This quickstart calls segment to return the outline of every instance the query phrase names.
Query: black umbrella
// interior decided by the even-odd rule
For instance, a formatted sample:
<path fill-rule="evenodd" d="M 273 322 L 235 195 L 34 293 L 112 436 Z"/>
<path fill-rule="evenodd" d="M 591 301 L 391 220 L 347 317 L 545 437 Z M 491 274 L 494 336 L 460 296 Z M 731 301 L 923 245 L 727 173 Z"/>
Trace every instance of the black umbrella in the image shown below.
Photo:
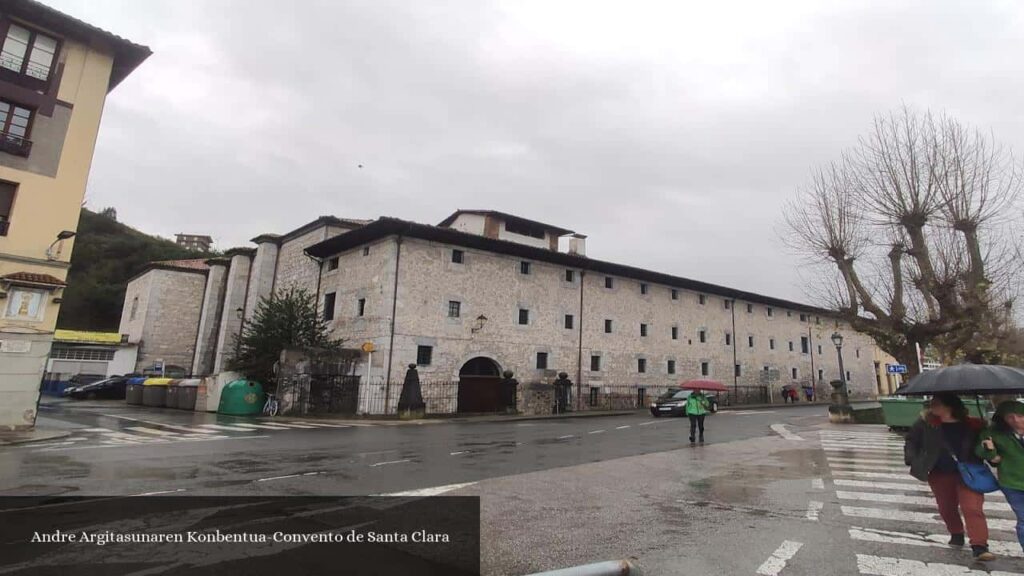
<path fill-rule="evenodd" d="M 1024 393 L 1024 369 L 998 365 L 963 364 L 927 371 L 915 376 L 895 391 L 895 395 L 930 395 L 944 393 L 980 395 L 987 394 L 1013 394 Z"/>

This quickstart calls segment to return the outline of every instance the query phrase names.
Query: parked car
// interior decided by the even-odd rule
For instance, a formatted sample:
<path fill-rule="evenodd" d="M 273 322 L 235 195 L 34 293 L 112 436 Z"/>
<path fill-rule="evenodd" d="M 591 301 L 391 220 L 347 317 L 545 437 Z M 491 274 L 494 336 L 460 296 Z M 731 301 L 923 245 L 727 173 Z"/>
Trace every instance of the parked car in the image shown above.
<path fill-rule="evenodd" d="M 68 379 L 69 387 L 74 387 L 86 385 L 95 382 L 106 379 L 107 376 L 100 374 L 77 374 L 72 376 Z"/>
<path fill-rule="evenodd" d="M 64 390 L 64 395 L 75 399 L 125 399 L 127 376 L 114 376 L 108 378 L 82 385 L 69 387 Z"/>
<path fill-rule="evenodd" d="M 684 416 L 686 401 L 694 391 L 675 388 L 671 388 L 651 403 L 650 408 L 651 414 L 657 418 L 664 415 L 675 416 Z M 718 399 L 716 394 L 706 394 L 710 404 L 711 412 L 717 412 L 718 408 Z"/>

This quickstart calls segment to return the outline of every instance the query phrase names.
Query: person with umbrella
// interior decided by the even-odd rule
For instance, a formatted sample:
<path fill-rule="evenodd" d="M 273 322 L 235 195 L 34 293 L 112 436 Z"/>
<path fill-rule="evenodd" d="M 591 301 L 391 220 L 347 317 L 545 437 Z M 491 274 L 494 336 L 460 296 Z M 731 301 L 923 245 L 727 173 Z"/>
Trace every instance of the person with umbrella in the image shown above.
<path fill-rule="evenodd" d="M 1001 402 L 995 412 L 991 426 L 982 436 L 982 440 L 976 451 L 977 455 L 983 458 L 999 469 L 998 478 L 1000 488 L 1017 519 L 1016 532 L 1019 542 L 1024 550 L 1024 403 L 1014 400 Z"/>
<path fill-rule="evenodd" d="M 928 404 L 928 408 L 911 428 L 905 443 L 905 461 L 914 477 L 929 484 L 937 505 L 939 513 L 950 535 L 949 545 L 962 547 L 965 542 L 965 523 L 974 559 L 981 561 L 993 560 L 994 556 L 988 549 L 989 529 L 983 509 L 984 494 L 970 489 L 963 480 L 959 466 L 961 462 L 981 463 L 974 451 L 984 426 L 984 420 L 968 416 L 966 407 L 957 395 L 948 393 L 935 394 Z"/>
<path fill-rule="evenodd" d="M 699 441 L 703 444 L 705 430 L 704 421 L 711 407 L 710 399 L 704 394 L 705 390 L 724 392 L 728 390 L 722 383 L 712 380 L 691 380 L 682 385 L 681 389 L 693 391 L 687 399 L 685 407 L 685 413 L 690 421 L 690 432 L 689 439 L 691 444 L 696 442 L 696 434 L 699 428 Z"/>

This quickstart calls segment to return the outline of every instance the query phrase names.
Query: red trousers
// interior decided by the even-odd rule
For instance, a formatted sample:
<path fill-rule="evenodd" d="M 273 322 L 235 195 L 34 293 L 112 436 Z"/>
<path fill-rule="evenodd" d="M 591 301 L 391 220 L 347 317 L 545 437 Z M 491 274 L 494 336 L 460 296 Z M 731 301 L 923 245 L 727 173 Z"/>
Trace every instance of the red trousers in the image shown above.
<path fill-rule="evenodd" d="M 940 472 L 934 471 L 929 474 L 928 481 L 936 501 L 939 513 L 950 534 L 963 534 L 965 524 L 970 545 L 988 545 L 989 530 L 983 510 L 984 494 L 972 491 L 964 484 L 958 472 Z M 961 511 L 964 517 L 961 521 Z"/>

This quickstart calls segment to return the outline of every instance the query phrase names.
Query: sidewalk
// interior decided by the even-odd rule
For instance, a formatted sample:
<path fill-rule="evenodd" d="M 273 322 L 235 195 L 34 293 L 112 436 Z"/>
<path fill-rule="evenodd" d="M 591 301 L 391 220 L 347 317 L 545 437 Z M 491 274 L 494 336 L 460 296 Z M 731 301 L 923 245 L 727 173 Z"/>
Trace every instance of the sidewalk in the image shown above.
<path fill-rule="evenodd" d="M 284 416 L 274 417 L 275 420 L 300 422 L 322 420 L 340 423 L 384 425 L 415 425 L 453 423 L 513 422 L 518 421 L 565 419 L 578 418 L 624 416 L 648 412 L 648 409 L 630 409 L 628 410 L 590 411 L 580 411 L 561 414 L 527 415 L 484 414 L 460 416 L 456 415 L 441 417 L 428 417 L 415 420 L 402 420 L 395 417 L 366 417 L 354 418 L 349 415 L 326 415 Z"/>
<path fill-rule="evenodd" d="M 33 429 L 25 431 L 0 431 L 0 446 L 6 446 L 45 441 L 64 438 L 71 435 L 70 431 L 47 430 Z"/>

